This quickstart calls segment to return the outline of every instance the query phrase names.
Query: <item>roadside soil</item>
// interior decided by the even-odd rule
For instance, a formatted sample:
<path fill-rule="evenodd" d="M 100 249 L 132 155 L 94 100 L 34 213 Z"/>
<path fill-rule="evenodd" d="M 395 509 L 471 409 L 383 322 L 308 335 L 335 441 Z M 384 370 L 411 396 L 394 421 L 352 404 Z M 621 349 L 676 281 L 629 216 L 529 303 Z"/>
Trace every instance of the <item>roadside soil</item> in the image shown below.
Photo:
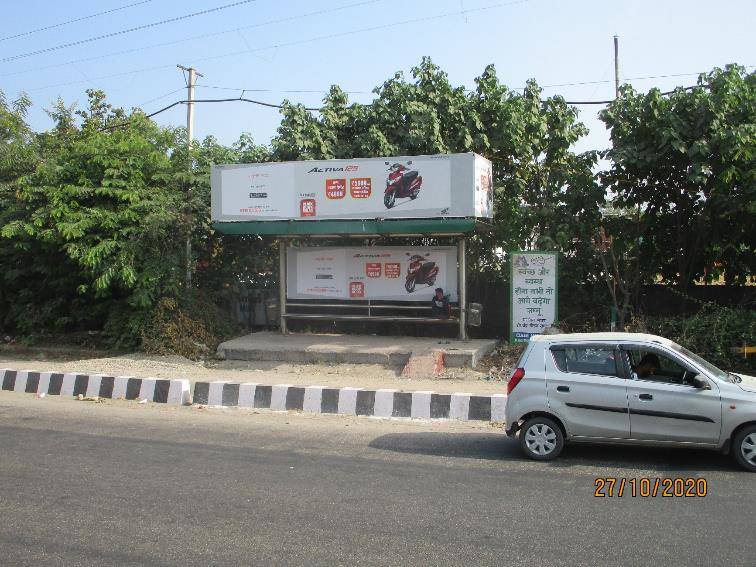
<path fill-rule="evenodd" d="M 101 351 L 90 351 L 60 347 L 19 347 L 4 345 L 0 350 L 0 367 L 24 370 L 94 373 L 121 376 L 168 378 L 188 378 L 190 382 L 223 380 L 233 382 L 249 382 L 265 384 L 317 385 L 331 387 L 361 387 L 367 389 L 387 388 L 408 391 L 428 390 L 442 393 L 465 392 L 480 394 L 505 393 L 511 358 L 517 357 L 507 351 L 512 347 L 501 347 L 474 369 L 464 368 L 445 369 L 440 376 L 422 379 L 401 377 L 402 367 L 388 367 L 372 364 L 300 364 L 258 361 L 231 361 L 211 360 L 195 362 L 180 356 L 153 356 L 141 353 L 108 356 Z"/>

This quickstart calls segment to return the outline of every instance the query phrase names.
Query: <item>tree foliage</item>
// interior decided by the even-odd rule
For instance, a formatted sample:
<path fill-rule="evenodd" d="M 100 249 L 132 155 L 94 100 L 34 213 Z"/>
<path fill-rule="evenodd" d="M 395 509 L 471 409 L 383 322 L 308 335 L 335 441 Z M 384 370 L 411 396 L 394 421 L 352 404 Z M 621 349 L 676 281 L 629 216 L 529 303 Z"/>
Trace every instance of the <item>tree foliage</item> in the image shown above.
<path fill-rule="evenodd" d="M 629 86 L 622 87 L 621 96 L 599 115 L 611 132 L 612 147 L 605 154 L 611 161 L 611 169 L 602 176 L 603 182 L 614 195 L 616 207 L 639 213 L 637 244 L 647 279 L 660 276 L 664 281 L 685 287 L 695 280 L 713 281 L 721 276 L 729 283 L 745 283 L 756 267 L 754 252 L 756 213 L 756 75 L 739 66 L 729 66 L 701 76 L 693 89 L 678 89 L 667 97 L 657 89 L 638 94 Z"/>
<path fill-rule="evenodd" d="M 576 261 L 568 263 L 570 276 L 580 282 L 590 278 L 585 269 L 591 253 L 591 230 L 598 222 L 605 194 L 594 179 L 592 169 L 596 163 L 596 153 L 576 154 L 569 148 L 588 131 L 578 120 L 577 111 L 558 96 L 541 101 L 542 92 L 534 81 L 529 82 L 523 94 L 516 93 L 500 83 L 492 64 L 475 80 L 476 88 L 471 92 L 451 84 L 446 74 L 429 59 L 425 57 L 408 81 L 400 72 L 374 90 L 376 99 L 369 105 L 349 104 L 347 96 L 337 87 L 331 88 L 319 117 L 309 113 L 302 105 L 284 104 L 282 123 L 272 143 L 273 160 L 323 159 L 465 152 L 476 152 L 490 159 L 494 164 L 495 212 L 491 232 L 474 238 L 471 244 L 471 267 L 479 276 L 504 278 L 504 250 L 541 248 L 560 251 Z"/>
<path fill-rule="evenodd" d="M 472 237 L 468 250 L 472 284 L 496 282 L 504 296 L 506 252 L 516 249 L 545 249 L 561 251 L 562 297 L 570 297 L 572 309 L 604 280 L 626 318 L 632 313 L 639 286 L 656 278 L 679 284 L 722 276 L 729 282 L 742 283 L 753 273 L 753 226 L 756 213 L 754 151 L 754 76 L 735 66 L 702 76 L 697 87 L 665 96 L 657 91 L 638 93 L 628 87 L 601 115 L 612 135 L 612 147 L 604 153 L 612 167 L 597 177 L 597 152 L 576 153 L 571 149 L 587 132 L 575 109 L 558 96 L 546 98 L 533 80 L 519 93 L 502 84 L 490 65 L 476 78 L 473 90 L 453 85 L 443 71 L 425 57 L 408 78 L 399 72 L 376 88 L 372 104 L 354 104 L 338 86 L 331 87 L 318 114 L 288 102 L 283 105 L 281 123 L 269 147 L 256 144 L 247 133 L 229 147 L 211 137 L 188 145 L 184 129 L 160 127 L 141 112 L 110 107 L 102 91 L 90 91 L 87 107 L 79 110 L 58 100 L 48 112 L 54 125 L 48 132 L 32 132 L 25 119 L 31 101 L 24 95 L 9 103 L 0 92 L 0 326 L 8 332 L 103 330 L 116 343 L 132 346 L 148 336 L 151 350 L 160 350 L 161 329 L 205 329 L 208 337 L 221 335 L 218 311 L 211 307 L 237 286 L 266 287 L 275 283 L 276 248 L 259 236 L 227 237 L 214 231 L 210 221 L 210 168 L 213 164 L 467 152 L 477 152 L 493 161 L 495 214 L 487 231 Z M 192 238 L 194 289 L 184 289 L 185 238 Z M 192 346 L 194 334 L 181 332 L 176 341 Z"/>

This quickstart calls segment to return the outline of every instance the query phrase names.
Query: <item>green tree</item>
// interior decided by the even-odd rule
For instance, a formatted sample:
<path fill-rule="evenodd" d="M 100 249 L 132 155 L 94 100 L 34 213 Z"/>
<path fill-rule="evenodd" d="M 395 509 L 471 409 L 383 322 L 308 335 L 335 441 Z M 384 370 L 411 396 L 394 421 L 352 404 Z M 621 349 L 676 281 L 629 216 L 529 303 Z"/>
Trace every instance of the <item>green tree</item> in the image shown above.
<path fill-rule="evenodd" d="M 607 189 L 614 194 L 616 206 L 639 215 L 641 268 L 648 278 L 659 276 L 666 282 L 677 284 L 683 290 L 694 280 L 711 281 L 721 276 L 729 283 L 744 283 L 756 266 L 754 251 L 756 209 L 756 75 L 734 65 L 701 76 L 693 89 L 678 89 L 667 97 L 656 88 L 644 94 L 635 92 L 630 86 L 622 87 L 621 96 L 599 115 L 611 132 L 612 147 L 605 153 L 613 165 L 602 177 Z"/>
<path fill-rule="evenodd" d="M 80 283 L 75 270 L 62 252 L 55 247 L 31 238 L 27 233 L 23 232 L 14 240 L 0 238 L 0 330 L 14 329 L 28 334 L 37 331 L 49 321 L 65 322 L 72 319 L 77 297 L 75 293 L 67 293 L 63 290 L 73 290 Z M 30 217 L 31 211 L 18 197 L 21 179 L 34 171 L 47 151 L 41 136 L 31 131 L 26 121 L 26 115 L 31 103 L 25 94 L 9 104 L 0 91 L 0 227 Z"/>
<path fill-rule="evenodd" d="M 474 151 L 491 159 L 494 165 L 495 216 L 491 233 L 476 236 L 470 243 L 471 270 L 480 280 L 505 279 L 503 250 L 514 248 L 545 248 L 559 250 L 571 259 L 568 265 L 574 280 L 581 282 L 591 278 L 592 257 L 591 236 L 600 216 L 599 207 L 603 202 L 603 191 L 594 180 L 592 169 L 596 162 L 596 153 L 576 154 L 569 148 L 588 131 L 577 119 L 577 111 L 558 96 L 541 101 L 541 91 L 533 81 L 529 82 L 524 94 L 517 93 L 500 84 L 491 64 L 477 80 L 473 93 L 452 85 L 446 74 L 428 58 L 424 58 L 419 66 L 413 69 L 410 82 L 400 72 L 375 89 L 375 99 L 370 105 L 350 104 L 346 95 L 335 85 L 326 97 L 319 116 L 313 115 L 300 105 L 284 104 L 282 123 L 272 143 L 274 160 L 319 159 L 427 154 Z"/>
<path fill-rule="evenodd" d="M 126 311 L 145 312 L 161 296 L 175 293 L 179 283 L 178 273 L 181 259 L 174 235 L 180 232 L 182 196 L 177 183 L 178 167 L 169 154 L 177 146 L 176 131 L 159 127 L 138 111 L 127 119 L 123 111 L 111 109 L 100 91 L 89 91 L 89 105 L 86 111 L 76 112 L 82 126 L 75 127 L 76 117 L 62 105 L 56 107 L 57 125 L 44 142 L 53 151 L 17 183 L 16 208 L 23 213 L 3 224 L 1 235 L 18 246 L 42 246 L 46 253 L 32 260 L 47 266 L 62 255 L 63 263 L 76 277 L 60 283 L 57 296 L 36 298 L 35 307 L 47 301 L 76 298 L 68 316 L 45 321 L 49 326 L 62 327 L 101 317 L 104 322 L 117 319 Z M 122 329 L 115 332 L 133 336 L 136 329 Z M 126 317 L 132 324 L 138 317 Z"/>

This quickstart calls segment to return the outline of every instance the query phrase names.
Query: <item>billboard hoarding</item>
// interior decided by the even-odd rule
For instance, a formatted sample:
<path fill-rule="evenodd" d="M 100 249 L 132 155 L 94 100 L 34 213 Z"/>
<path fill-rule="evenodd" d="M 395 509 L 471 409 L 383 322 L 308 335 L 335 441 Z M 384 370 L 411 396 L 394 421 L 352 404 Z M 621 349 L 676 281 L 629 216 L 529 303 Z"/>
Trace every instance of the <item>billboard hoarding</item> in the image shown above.
<path fill-rule="evenodd" d="M 412 156 L 228 165 L 213 166 L 211 177 L 212 193 L 211 219 L 216 222 L 233 222 L 263 220 L 303 220 L 401 218 L 490 217 L 493 213 L 493 191 L 491 162 L 473 153 Z"/>
<path fill-rule="evenodd" d="M 288 247 L 287 252 L 287 297 L 293 299 L 316 299 L 430 301 L 437 287 L 441 287 L 450 297 L 450 301 L 458 301 L 456 247 L 412 247 L 392 246 L 383 247 Z"/>
<path fill-rule="evenodd" d="M 526 252 L 516 251 L 510 253 L 510 343 L 527 342 L 531 336 L 541 334 L 548 327 L 554 324 L 558 316 L 558 254 L 553 252 Z"/>

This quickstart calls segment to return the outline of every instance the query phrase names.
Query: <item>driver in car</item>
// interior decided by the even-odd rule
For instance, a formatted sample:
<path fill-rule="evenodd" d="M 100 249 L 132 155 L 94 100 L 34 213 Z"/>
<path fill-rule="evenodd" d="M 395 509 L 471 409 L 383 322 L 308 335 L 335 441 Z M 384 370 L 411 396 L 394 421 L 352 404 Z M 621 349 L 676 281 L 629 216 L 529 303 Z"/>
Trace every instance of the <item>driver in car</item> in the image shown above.
<path fill-rule="evenodd" d="M 647 353 L 633 369 L 633 371 L 637 374 L 638 378 L 644 379 L 648 379 L 652 377 L 660 366 L 660 362 L 658 356 L 652 353 Z"/>

